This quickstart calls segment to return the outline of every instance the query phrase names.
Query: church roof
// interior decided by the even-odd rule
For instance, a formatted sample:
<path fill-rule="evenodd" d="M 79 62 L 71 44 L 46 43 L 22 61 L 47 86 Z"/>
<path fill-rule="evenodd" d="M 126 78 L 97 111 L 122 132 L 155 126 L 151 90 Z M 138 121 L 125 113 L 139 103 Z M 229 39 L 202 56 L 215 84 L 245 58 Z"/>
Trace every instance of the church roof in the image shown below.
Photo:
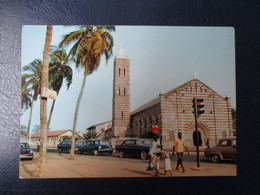
<path fill-rule="evenodd" d="M 160 103 L 160 96 L 156 98 L 141 106 L 129 114 L 131 115 L 135 114 L 141 111 L 156 105 Z M 194 81 L 198 81 L 199 82 L 209 89 L 216 94 L 221 97 L 225 100 L 227 100 L 223 98 L 223 97 L 218 94 L 213 90 L 202 82 L 200 80 L 196 79 L 193 79 L 189 81 L 169 91 L 164 94 L 164 96 L 167 96 L 171 94 L 176 92 L 177 91 L 181 88 L 190 83 Z"/>

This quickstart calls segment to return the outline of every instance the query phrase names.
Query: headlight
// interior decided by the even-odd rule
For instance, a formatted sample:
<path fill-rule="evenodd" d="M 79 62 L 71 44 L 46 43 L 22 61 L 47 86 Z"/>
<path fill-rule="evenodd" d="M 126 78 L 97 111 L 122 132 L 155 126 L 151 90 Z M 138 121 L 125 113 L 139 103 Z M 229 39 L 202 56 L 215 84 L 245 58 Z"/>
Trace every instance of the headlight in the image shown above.
<path fill-rule="evenodd" d="M 99 151 L 102 147 L 100 146 L 98 147 Z"/>
<path fill-rule="evenodd" d="M 32 149 L 30 152 L 31 153 L 33 153 Z"/>

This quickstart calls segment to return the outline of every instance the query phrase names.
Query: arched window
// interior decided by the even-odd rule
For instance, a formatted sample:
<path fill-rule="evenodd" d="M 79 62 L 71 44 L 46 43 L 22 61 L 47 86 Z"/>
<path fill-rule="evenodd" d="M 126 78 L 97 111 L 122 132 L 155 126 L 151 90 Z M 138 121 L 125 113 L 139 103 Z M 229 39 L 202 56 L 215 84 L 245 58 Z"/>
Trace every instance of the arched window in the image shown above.
<path fill-rule="evenodd" d="M 194 146 L 197 146 L 197 135 L 196 131 L 194 131 L 193 136 L 193 140 Z M 199 146 L 202 146 L 202 143 L 201 134 L 198 130 L 199 142 Z"/>
<path fill-rule="evenodd" d="M 122 115 L 124 114 L 122 110 L 121 113 L 121 118 L 125 117 Z"/>
<path fill-rule="evenodd" d="M 120 94 L 120 86 L 119 88 L 119 96 Z"/>
<path fill-rule="evenodd" d="M 126 76 L 126 70 L 124 68 L 124 76 Z"/>
<path fill-rule="evenodd" d="M 126 88 L 124 88 L 124 95 L 126 95 Z"/>

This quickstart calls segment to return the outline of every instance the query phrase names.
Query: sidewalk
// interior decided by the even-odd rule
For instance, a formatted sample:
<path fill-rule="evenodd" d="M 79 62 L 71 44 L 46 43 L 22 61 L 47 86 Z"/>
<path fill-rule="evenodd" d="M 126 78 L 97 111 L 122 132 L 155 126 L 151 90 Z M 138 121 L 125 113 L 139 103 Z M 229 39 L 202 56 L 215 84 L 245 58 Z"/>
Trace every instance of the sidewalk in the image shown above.
<path fill-rule="evenodd" d="M 42 178 L 91 178 L 100 177 L 104 178 L 109 177 L 153 177 L 155 171 L 146 171 L 148 161 L 144 161 L 139 159 L 127 158 L 122 158 L 102 156 L 82 155 L 75 155 L 75 160 L 69 160 L 69 154 L 64 153 L 60 154 L 51 153 L 47 153 L 45 166 L 44 166 L 42 174 Z M 165 176 L 163 167 L 164 165 L 162 160 L 160 163 L 160 173 L 159 177 L 183 177 L 200 176 L 236 176 L 236 163 L 220 163 L 216 164 L 207 162 L 200 162 L 200 168 L 197 168 L 197 162 L 183 162 L 186 170 L 183 174 L 181 170 L 175 170 L 176 162 L 171 162 L 172 168 L 172 176 L 168 172 L 166 176 Z M 35 157 L 32 161 L 28 160 L 24 161 L 20 161 L 20 178 L 30 178 L 36 169 L 36 166 L 38 162 L 38 153 L 35 153 Z"/>

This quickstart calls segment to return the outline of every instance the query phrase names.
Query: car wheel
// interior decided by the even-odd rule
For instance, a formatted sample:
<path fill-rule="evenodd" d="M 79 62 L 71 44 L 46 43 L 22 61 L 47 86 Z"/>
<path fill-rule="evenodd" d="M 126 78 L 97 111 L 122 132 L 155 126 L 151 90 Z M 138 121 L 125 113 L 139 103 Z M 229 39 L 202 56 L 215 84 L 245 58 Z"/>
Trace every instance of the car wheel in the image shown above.
<path fill-rule="evenodd" d="M 98 155 L 98 151 L 96 150 L 94 150 L 93 153 L 96 157 Z"/>
<path fill-rule="evenodd" d="M 59 150 L 59 153 L 63 152 L 62 151 L 61 147 Z"/>
<path fill-rule="evenodd" d="M 125 157 L 125 155 L 123 151 L 121 151 L 120 150 L 119 155 L 121 158 Z"/>
<path fill-rule="evenodd" d="M 217 155 L 212 155 L 211 157 L 211 161 L 215 163 L 221 162 L 220 161 L 220 157 Z"/>
<path fill-rule="evenodd" d="M 85 152 L 81 151 L 80 150 L 80 154 L 83 154 Z"/>
<path fill-rule="evenodd" d="M 112 155 L 113 154 L 113 150 L 112 152 L 109 152 L 109 155 Z"/>
<path fill-rule="evenodd" d="M 145 160 L 146 158 L 147 160 L 147 153 L 145 151 L 141 151 L 140 155 L 141 159 Z"/>

